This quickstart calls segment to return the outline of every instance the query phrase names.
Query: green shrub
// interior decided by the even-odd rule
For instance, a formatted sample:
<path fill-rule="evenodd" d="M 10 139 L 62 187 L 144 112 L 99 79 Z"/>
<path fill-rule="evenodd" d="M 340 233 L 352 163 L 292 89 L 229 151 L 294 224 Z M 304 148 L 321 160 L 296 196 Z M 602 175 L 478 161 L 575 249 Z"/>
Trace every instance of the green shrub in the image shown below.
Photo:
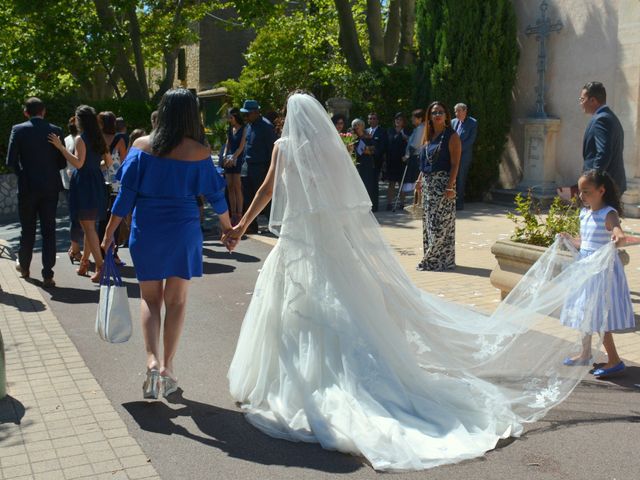
<path fill-rule="evenodd" d="M 129 132 L 136 128 L 144 128 L 148 133 L 151 129 L 150 115 L 154 107 L 147 102 L 111 99 L 96 101 L 86 101 L 73 97 L 61 97 L 50 99 L 42 97 L 47 109 L 46 117 L 48 121 L 63 128 L 66 134 L 67 120 L 74 115 L 76 107 L 84 103 L 92 106 L 97 112 L 104 111 L 112 111 L 117 116 L 121 116 L 125 119 Z M 22 108 L 22 100 L 0 98 L 0 173 L 9 171 L 5 169 L 5 162 L 9 139 L 12 125 L 25 121 Z"/>
<path fill-rule="evenodd" d="M 219 153 L 223 145 L 226 143 L 228 126 L 226 119 L 220 119 L 215 122 L 205 129 L 205 133 L 208 142 L 212 149 L 212 153 L 217 154 Z"/>
<path fill-rule="evenodd" d="M 579 209 L 575 200 L 568 204 L 564 203 L 559 197 L 555 197 L 545 218 L 541 214 L 539 207 L 535 202 L 530 190 L 526 197 L 519 193 L 515 197 L 517 215 L 510 211 L 507 215 L 516 225 L 511 240 L 516 242 L 548 247 L 554 242 L 557 234 L 565 232 L 573 236 L 579 235 Z"/>
<path fill-rule="evenodd" d="M 512 90 L 515 82 L 518 59 L 517 30 L 514 8 L 510 0 L 418 0 L 417 5 L 417 21 L 418 55 L 416 100 L 421 104 L 427 104 L 432 100 L 444 101 L 452 112 L 455 103 L 461 102 L 468 105 L 470 115 L 478 120 L 478 135 L 474 148 L 472 164 L 466 192 L 469 197 L 478 199 L 493 186 L 498 177 L 498 167 L 510 126 L 511 116 Z"/>

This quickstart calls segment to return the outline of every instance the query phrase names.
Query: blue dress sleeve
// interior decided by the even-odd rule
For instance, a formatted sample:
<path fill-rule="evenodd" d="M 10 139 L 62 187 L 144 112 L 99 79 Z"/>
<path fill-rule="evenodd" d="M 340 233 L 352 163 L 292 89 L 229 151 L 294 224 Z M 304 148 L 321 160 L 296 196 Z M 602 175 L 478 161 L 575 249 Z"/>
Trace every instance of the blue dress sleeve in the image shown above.
<path fill-rule="evenodd" d="M 139 151 L 136 149 L 131 149 L 124 162 L 116 173 L 116 179 L 121 182 L 120 190 L 110 212 L 114 215 L 121 217 L 126 217 L 133 209 L 139 189 L 140 173 L 140 163 Z"/>
<path fill-rule="evenodd" d="M 202 195 L 204 195 L 217 214 L 222 214 L 228 211 L 228 206 L 225 197 L 225 192 L 226 182 L 218 173 L 212 162 L 204 162 L 200 164 L 203 165 L 200 175 L 201 187 L 200 191 Z"/>

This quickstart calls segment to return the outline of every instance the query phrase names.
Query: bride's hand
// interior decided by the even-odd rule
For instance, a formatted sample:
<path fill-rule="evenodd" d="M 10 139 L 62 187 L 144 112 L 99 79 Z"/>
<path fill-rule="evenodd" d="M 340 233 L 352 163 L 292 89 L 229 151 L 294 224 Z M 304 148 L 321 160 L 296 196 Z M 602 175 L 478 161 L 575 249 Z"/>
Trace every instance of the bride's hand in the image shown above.
<path fill-rule="evenodd" d="M 224 231 L 221 239 L 226 248 L 231 252 L 235 249 L 241 238 L 244 232 L 242 230 L 239 225 L 237 225 L 231 229 Z"/>

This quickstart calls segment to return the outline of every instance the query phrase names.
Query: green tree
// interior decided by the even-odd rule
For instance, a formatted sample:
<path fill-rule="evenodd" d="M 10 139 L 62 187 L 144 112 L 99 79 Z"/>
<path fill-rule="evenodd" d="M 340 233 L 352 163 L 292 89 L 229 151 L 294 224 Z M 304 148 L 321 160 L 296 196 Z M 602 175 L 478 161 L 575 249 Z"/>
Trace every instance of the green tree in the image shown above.
<path fill-rule="evenodd" d="M 264 26 L 270 20 L 296 10 L 306 11 L 312 14 L 323 10 L 331 4 L 337 21 L 337 37 L 339 46 L 349 68 L 355 73 L 365 72 L 372 66 L 390 65 L 404 67 L 413 63 L 414 55 L 415 15 L 415 0 L 329 0 L 302 0 L 298 2 L 292 2 L 288 0 L 225 0 L 224 5 L 233 7 L 238 13 L 238 19 L 245 25 L 258 29 Z"/>
<path fill-rule="evenodd" d="M 222 83 L 230 90 L 233 100 L 238 103 L 245 98 L 256 98 L 265 108 L 276 109 L 281 108 L 288 91 L 296 88 L 304 88 L 314 92 L 319 98 L 325 98 L 335 92 L 335 85 L 351 73 L 341 53 L 338 43 L 338 27 L 335 11 L 329 1 L 317 1 L 315 10 L 303 9 L 296 9 L 285 15 L 273 15 L 259 29 L 256 37 L 249 47 L 245 55 L 247 63 L 238 81 L 230 80 Z"/>
<path fill-rule="evenodd" d="M 133 100 L 156 101 L 173 84 L 179 47 L 198 39 L 191 26 L 209 12 L 220 7 L 220 2 L 213 0 L 80 0 L 73 2 L 58 0 L 0 0 L 0 22 L 3 26 L 0 37 L 0 95 L 22 96 L 32 94 L 65 94 L 81 88 L 85 95 L 96 91 L 96 84 L 108 84 L 117 96 Z M 163 73 L 155 86 L 146 75 L 151 68 Z M 97 89 L 103 93 L 95 96 L 104 96 L 104 89 Z"/>
<path fill-rule="evenodd" d="M 379 64 L 372 66 L 361 72 L 354 73 L 344 55 L 339 41 L 340 23 L 333 0 L 317 0 L 310 5 L 273 15 L 256 25 L 257 35 L 245 55 L 247 63 L 238 80 L 227 80 L 221 84 L 229 89 L 233 102 L 237 105 L 247 98 L 257 99 L 265 109 L 281 109 L 288 92 L 295 88 L 303 88 L 312 92 L 322 102 L 333 96 L 345 96 L 354 102 L 353 115 L 362 115 L 375 108 L 384 120 L 389 123 L 393 114 L 400 110 L 408 110 L 413 93 L 412 68 Z M 357 31 L 365 45 L 367 27 L 363 9 L 358 16 Z M 245 10 L 244 16 L 252 14 Z"/>
<path fill-rule="evenodd" d="M 438 99 L 446 103 L 451 110 L 456 102 L 467 103 L 470 114 L 478 120 L 478 136 L 476 141 L 467 192 L 472 197 L 478 198 L 493 185 L 498 176 L 498 167 L 510 127 L 512 90 L 515 82 L 519 54 L 517 42 L 517 32 L 515 12 L 511 0 L 489 0 L 482 2 L 471 0 L 417 0 L 417 29 L 418 47 L 416 100 L 425 106 L 429 101 Z"/>

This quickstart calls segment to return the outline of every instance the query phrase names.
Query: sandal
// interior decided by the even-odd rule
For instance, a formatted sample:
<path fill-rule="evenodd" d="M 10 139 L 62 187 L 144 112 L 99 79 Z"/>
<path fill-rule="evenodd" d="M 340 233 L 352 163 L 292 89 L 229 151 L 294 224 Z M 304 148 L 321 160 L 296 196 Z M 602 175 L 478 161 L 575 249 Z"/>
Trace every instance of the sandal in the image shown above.
<path fill-rule="evenodd" d="M 90 277 L 91 282 L 96 283 L 100 283 L 100 282 L 102 275 L 103 266 L 99 267 L 101 268 L 96 268 L 96 270 L 93 276 Z"/>
<path fill-rule="evenodd" d="M 80 265 L 78 269 L 76 271 L 77 275 L 82 276 L 88 276 L 88 272 L 89 270 L 90 264 L 89 260 L 80 260 Z"/>
<path fill-rule="evenodd" d="M 68 256 L 70 261 L 72 265 L 76 262 L 80 263 L 82 256 L 81 252 L 74 252 L 70 249 L 68 252 Z"/>

